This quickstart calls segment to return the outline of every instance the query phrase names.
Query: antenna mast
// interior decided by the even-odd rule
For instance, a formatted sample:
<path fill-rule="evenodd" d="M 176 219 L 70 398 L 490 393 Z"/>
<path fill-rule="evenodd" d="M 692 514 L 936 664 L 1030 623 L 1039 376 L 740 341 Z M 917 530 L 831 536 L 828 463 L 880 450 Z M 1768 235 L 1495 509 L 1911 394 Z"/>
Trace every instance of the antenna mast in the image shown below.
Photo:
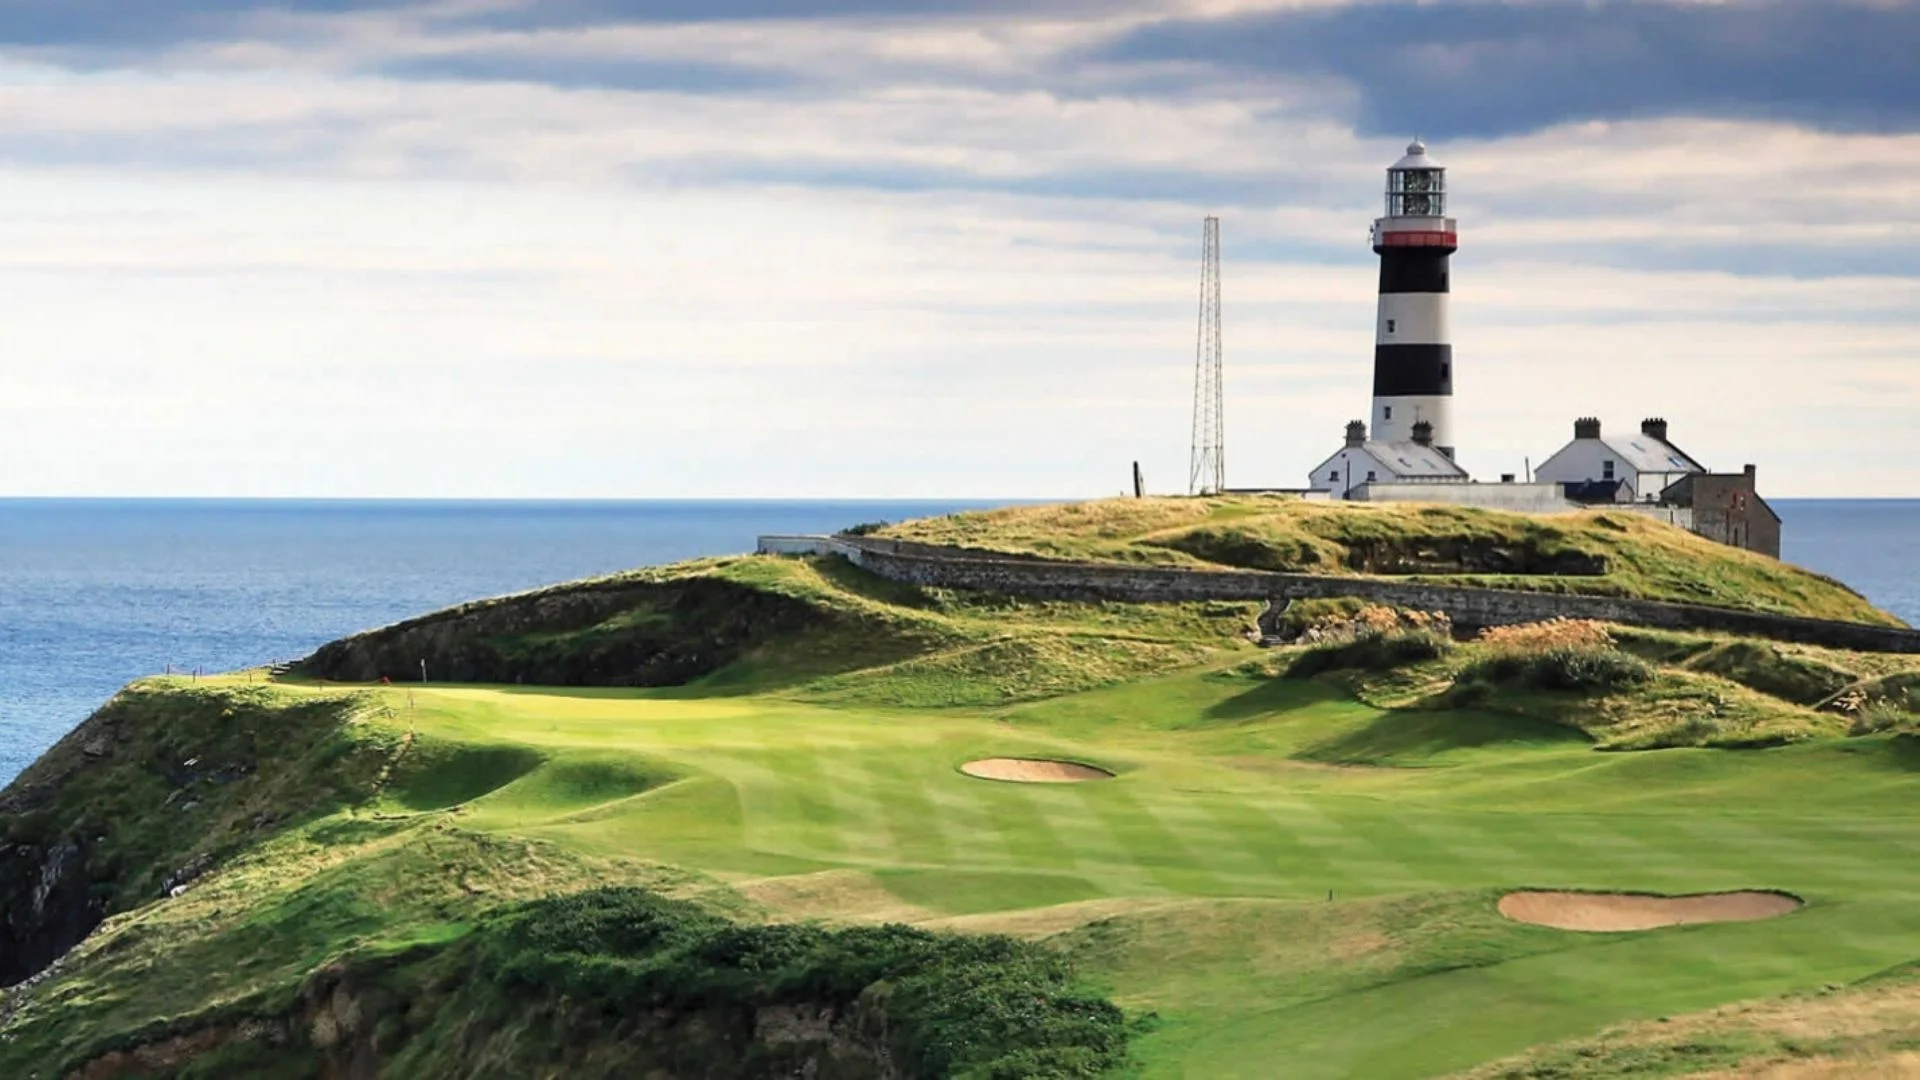
<path fill-rule="evenodd" d="M 1190 469 L 1190 494 L 1217 494 L 1224 490 L 1224 415 L 1222 381 L 1221 292 L 1219 218 L 1212 216 L 1205 218 L 1203 240 L 1203 265 L 1196 360 Z"/>

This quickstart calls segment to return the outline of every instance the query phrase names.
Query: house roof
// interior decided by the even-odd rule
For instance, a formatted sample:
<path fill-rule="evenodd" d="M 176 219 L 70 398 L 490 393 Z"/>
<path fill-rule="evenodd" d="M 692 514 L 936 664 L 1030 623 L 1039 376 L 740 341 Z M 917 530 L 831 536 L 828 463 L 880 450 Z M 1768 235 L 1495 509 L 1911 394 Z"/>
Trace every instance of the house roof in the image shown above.
<path fill-rule="evenodd" d="M 1344 447 L 1314 469 L 1315 476 L 1326 469 L 1349 449 L 1357 449 L 1374 459 L 1385 471 L 1386 475 L 1378 478 L 1464 479 L 1468 476 L 1464 469 L 1434 447 L 1411 442 L 1385 442 L 1369 441 L 1356 448 Z M 1360 482 L 1361 478 L 1356 476 L 1355 481 Z"/>
<path fill-rule="evenodd" d="M 1650 435 L 1638 434 L 1604 436 L 1600 441 L 1639 473 L 1707 472 L 1706 468 L 1670 443 Z"/>
<path fill-rule="evenodd" d="M 1412 442 L 1378 442 L 1370 441 L 1363 445 L 1367 452 L 1396 474 L 1403 477 L 1466 477 L 1467 473 L 1454 461 L 1431 446 Z"/>

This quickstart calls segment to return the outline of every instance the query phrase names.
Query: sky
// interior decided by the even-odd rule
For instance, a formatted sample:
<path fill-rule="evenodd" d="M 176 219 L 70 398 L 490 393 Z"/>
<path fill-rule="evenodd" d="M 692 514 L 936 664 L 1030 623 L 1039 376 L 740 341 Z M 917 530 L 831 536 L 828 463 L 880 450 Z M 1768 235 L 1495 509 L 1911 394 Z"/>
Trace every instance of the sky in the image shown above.
<path fill-rule="evenodd" d="M 1900 450 L 1920 422 L 1920 3 L 1903 0 L 334 0 L 0 0 L 0 495 L 604 498 L 773 497 L 1077 497 L 1120 493 L 1137 459 L 1152 491 L 1186 491 L 1203 217 L 1222 218 L 1227 476 L 1230 486 L 1297 486 L 1368 407 L 1377 262 L 1365 242 L 1389 166 L 1417 134 L 1447 168 L 1462 243 L 1453 268 L 1456 439 L 1463 465 L 1489 480 L 1550 456 L 1584 414 L 1624 431 L 1662 415 L 1676 444 L 1718 470 L 1755 462 L 1765 495 L 1920 496 L 1920 453 Z"/>

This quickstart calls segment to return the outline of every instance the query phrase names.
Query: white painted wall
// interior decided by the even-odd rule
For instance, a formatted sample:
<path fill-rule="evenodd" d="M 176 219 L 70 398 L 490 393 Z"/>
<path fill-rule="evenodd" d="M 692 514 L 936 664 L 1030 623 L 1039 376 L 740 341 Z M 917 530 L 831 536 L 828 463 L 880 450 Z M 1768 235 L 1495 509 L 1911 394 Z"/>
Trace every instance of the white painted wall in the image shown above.
<path fill-rule="evenodd" d="M 1450 309 L 1448 294 L 1432 293 L 1386 293 L 1379 296 L 1376 333 L 1376 343 L 1381 344 L 1451 344 Z"/>
<path fill-rule="evenodd" d="M 1636 499 L 1646 499 L 1647 493 L 1642 490 L 1640 475 L 1631 464 L 1598 439 L 1576 439 L 1534 469 L 1533 480 L 1557 483 L 1589 482 L 1606 479 L 1626 479 L 1635 483 Z M 1614 463 L 1613 477 L 1606 476 L 1605 464 L 1608 460 Z M 1662 485 L 1655 485 L 1652 494 L 1657 496 Z"/>
<path fill-rule="evenodd" d="M 766 555 L 822 555 L 843 553 L 845 546 L 831 537 L 822 535 L 762 535 L 757 538 L 756 553 Z"/>
<path fill-rule="evenodd" d="M 1459 505 L 1524 513 L 1569 513 L 1580 508 L 1565 499 L 1558 484 L 1546 483 L 1443 483 L 1435 484 L 1382 482 L 1363 486 L 1354 492 L 1353 499 L 1376 502 L 1414 502 Z"/>
<path fill-rule="evenodd" d="M 1308 487 L 1331 492 L 1335 498 L 1342 497 L 1350 482 L 1355 487 L 1368 482 L 1369 472 L 1377 479 L 1393 477 L 1394 472 L 1362 447 L 1345 447 L 1319 466 L 1308 478 Z"/>
<path fill-rule="evenodd" d="M 1452 440 L 1452 398 L 1439 396 L 1374 397 L 1370 427 L 1374 440 L 1382 442 L 1412 442 L 1412 426 L 1421 419 L 1433 424 L 1433 441 L 1436 446 L 1457 446 Z"/>

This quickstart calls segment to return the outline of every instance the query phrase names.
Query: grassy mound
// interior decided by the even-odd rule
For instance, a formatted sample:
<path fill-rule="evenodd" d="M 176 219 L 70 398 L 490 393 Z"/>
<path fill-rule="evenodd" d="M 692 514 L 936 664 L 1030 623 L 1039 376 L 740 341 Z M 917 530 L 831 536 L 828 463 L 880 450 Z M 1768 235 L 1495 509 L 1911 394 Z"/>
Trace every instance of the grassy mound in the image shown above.
<path fill-rule="evenodd" d="M 1869 697 L 1872 685 L 1897 686 L 1914 675 L 1892 673 L 1877 682 L 1851 683 L 1846 694 L 1809 704 L 1810 689 L 1851 675 L 1837 664 L 1846 654 L 1800 655 L 1765 643 L 1636 631 L 1573 619 L 1496 629 L 1437 654 L 1424 649 L 1397 656 L 1366 636 L 1349 643 L 1313 647 L 1295 654 L 1287 674 L 1319 675 L 1377 707 L 1442 713 L 1483 711 L 1563 726 L 1586 737 L 1602 750 L 1650 750 L 1682 747 L 1743 748 L 1766 747 L 1901 728 L 1908 718 L 1892 700 Z M 1914 658 L 1875 658 L 1876 665 L 1916 664 Z"/>
<path fill-rule="evenodd" d="M 0 986 L 23 979 L 76 943 L 108 916 L 149 903 L 278 829 L 331 812 L 369 791 L 404 745 L 398 733 L 355 727 L 351 721 L 364 704 L 347 695 L 293 698 L 265 686 L 202 687 L 182 680 L 151 680 L 124 690 L 28 769 L 0 797 Z"/>
<path fill-rule="evenodd" d="M 1244 604 L 1141 605 L 1043 602 L 902 585 L 865 573 L 836 558 L 792 559 L 745 557 L 687 563 L 470 604 L 334 642 L 301 664 L 304 673 L 333 681 L 416 680 L 422 658 L 433 681 L 582 686 L 699 686 L 703 691 L 730 693 L 782 690 L 822 701 L 926 707 L 996 704 L 1072 692 L 1201 663 L 1220 652 L 1248 649 L 1256 606 Z"/>
<path fill-rule="evenodd" d="M 1638 515 L 1618 511 L 1539 516 L 1448 506 L 1307 501 L 1269 496 L 1131 499 L 970 512 L 886 526 L 877 535 L 1005 553 L 1083 560 L 1342 574 L 1390 574 L 1507 588 L 1647 598 L 1899 626 L 1899 622 L 1839 582 L 1760 555 L 1728 547 Z"/>

